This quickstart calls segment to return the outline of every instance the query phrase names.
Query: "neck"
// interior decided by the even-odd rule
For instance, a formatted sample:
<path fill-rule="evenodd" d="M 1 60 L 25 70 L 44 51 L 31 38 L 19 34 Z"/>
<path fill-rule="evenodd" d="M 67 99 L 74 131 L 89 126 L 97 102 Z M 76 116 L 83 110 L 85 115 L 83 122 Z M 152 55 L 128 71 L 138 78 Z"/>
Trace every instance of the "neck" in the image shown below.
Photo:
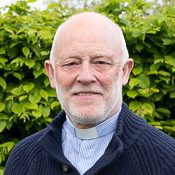
<path fill-rule="evenodd" d="M 93 127 L 99 123 L 93 124 L 87 124 L 77 123 L 73 122 L 69 116 L 67 115 L 69 118 L 69 119 L 73 124 L 76 128 L 81 129 L 88 129 Z"/>

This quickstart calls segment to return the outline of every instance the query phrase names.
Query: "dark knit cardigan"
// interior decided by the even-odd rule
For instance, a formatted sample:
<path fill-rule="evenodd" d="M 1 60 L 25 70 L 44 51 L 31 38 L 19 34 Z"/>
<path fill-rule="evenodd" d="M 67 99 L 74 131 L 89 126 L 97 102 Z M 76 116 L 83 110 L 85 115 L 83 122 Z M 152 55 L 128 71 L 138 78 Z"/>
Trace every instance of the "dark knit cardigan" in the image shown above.
<path fill-rule="evenodd" d="M 146 121 L 131 112 L 125 103 L 123 103 L 121 112 L 118 121 L 118 125 L 115 133 L 109 145 L 104 154 L 85 174 L 86 175 L 162 175 L 175 175 L 175 140 L 157 129 L 147 124 Z M 67 160 L 63 154 L 62 149 L 61 136 L 63 123 L 65 120 L 65 113 L 63 110 L 49 125 L 48 127 L 35 134 L 28 137 L 21 141 L 12 151 L 10 155 L 5 168 L 4 175 L 73 175 L 77 175 L 79 174 L 75 167 Z"/>

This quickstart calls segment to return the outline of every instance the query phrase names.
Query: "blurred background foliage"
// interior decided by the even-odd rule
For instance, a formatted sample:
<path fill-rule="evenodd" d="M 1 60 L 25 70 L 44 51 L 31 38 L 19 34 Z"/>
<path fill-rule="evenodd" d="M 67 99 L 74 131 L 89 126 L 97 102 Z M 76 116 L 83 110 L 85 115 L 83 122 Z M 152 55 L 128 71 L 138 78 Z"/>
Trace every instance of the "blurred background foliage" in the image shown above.
<path fill-rule="evenodd" d="M 175 5 L 173 0 L 157 2 L 155 1 L 149 2 L 142 0 L 113 0 L 95 1 L 89 4 L 89 1 L 69 1 L 63 0 L 61 1 L 50 1 L 46 10 L 31 9 L 28 5 L 26 1 L 20 1 L 10 6 L 6 7 L 8 11 L 4 14 L 0 14 L 0 165 L 0 174 L 2 174 L 8 156 L 13 147 L 22 139 L 40 130 L 48 125 L 48 124 L 62 109 L 57 99 L 55 91 L 50 88 L 49 82 L 44 67 L 44 61 L 49 58 L 50 51 L 54 35 L 58 26 L 72 15 L 78 13 L 88 11 L 94 11 L 106 15 L 120 26 L 123 30 L 130 55 L 134 60 L 135 64 L 128 83 L 123 89 L 124 100 L 132 111 L 144 119 L 150 124 L 175 138 L 175 49 Z M 33 2 L 36 0 L 30 0 L 27 2 Z"/>

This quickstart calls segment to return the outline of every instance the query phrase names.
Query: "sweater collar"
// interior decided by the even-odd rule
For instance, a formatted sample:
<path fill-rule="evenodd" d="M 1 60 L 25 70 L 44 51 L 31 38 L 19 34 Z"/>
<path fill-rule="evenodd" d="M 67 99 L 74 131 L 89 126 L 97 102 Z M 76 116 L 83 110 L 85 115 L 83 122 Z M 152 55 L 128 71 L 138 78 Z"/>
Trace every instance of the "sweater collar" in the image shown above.
<path fill-rule="evenodd" d="M 119 158 L 123 151 L 135 143 L 135 140 L 137 140 L 143 132 L 147 126 L 146 121 L 142 119 L 143 118 L 137 116 L 129 110 L 128 106 L 123 102 L 122 107 L 122 109 L 120 113 L 117 126 L 116 131 L 109 145 L 104 154 L 96 163 L 93 167 L 88 170 L 85 174 L 95 174 L 95 172 L 99 171 L 99 169 L 105 168 L 108 164 Z M 46 131 L 40 138 L 38 142 L 43 149 L 51 156 L 53 157 L 62 164 L 65 164 L 72 168 L 76 170 L 71 163 L 67 160 L 62 151 L 62 143 L 61 139 L 62 131 L 62 126 L 64 122 L 66 119 L 66 115 L 64 111 L 63 111 L 59 113 L 59 114 L 49 125 Z"/>

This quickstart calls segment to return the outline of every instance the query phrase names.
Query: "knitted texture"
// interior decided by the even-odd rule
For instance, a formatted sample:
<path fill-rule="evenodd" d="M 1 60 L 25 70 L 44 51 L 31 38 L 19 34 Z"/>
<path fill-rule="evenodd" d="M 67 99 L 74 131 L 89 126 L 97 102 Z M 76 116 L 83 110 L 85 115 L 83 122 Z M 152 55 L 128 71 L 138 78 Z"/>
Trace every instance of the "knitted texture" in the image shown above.
<path fill-rule="evenodd" d="M 141 118 L 131 112 L 125 103 L 123 103 L 121 112 L 119 117 L 116 131 L 109 145 L 104 154 L 84 175 L 175 175 L 175 140 L 159 130 L 149 125 Z M 63 110 L 49 125 L 48 127 L 37 133 L 28 137 L 20 142 L 12 151 L 10 155 L 5 168 L 4 175 L 62 175 L 66 174 L 75 175 L 79 175 L 79 173 L 65 157 L 62 152 L 61 134 L 63 122 L 65 121 L 65 113 Z M 63 165 L 67 165 L 69 170 L 68 172 L 63 172 Z"/>

